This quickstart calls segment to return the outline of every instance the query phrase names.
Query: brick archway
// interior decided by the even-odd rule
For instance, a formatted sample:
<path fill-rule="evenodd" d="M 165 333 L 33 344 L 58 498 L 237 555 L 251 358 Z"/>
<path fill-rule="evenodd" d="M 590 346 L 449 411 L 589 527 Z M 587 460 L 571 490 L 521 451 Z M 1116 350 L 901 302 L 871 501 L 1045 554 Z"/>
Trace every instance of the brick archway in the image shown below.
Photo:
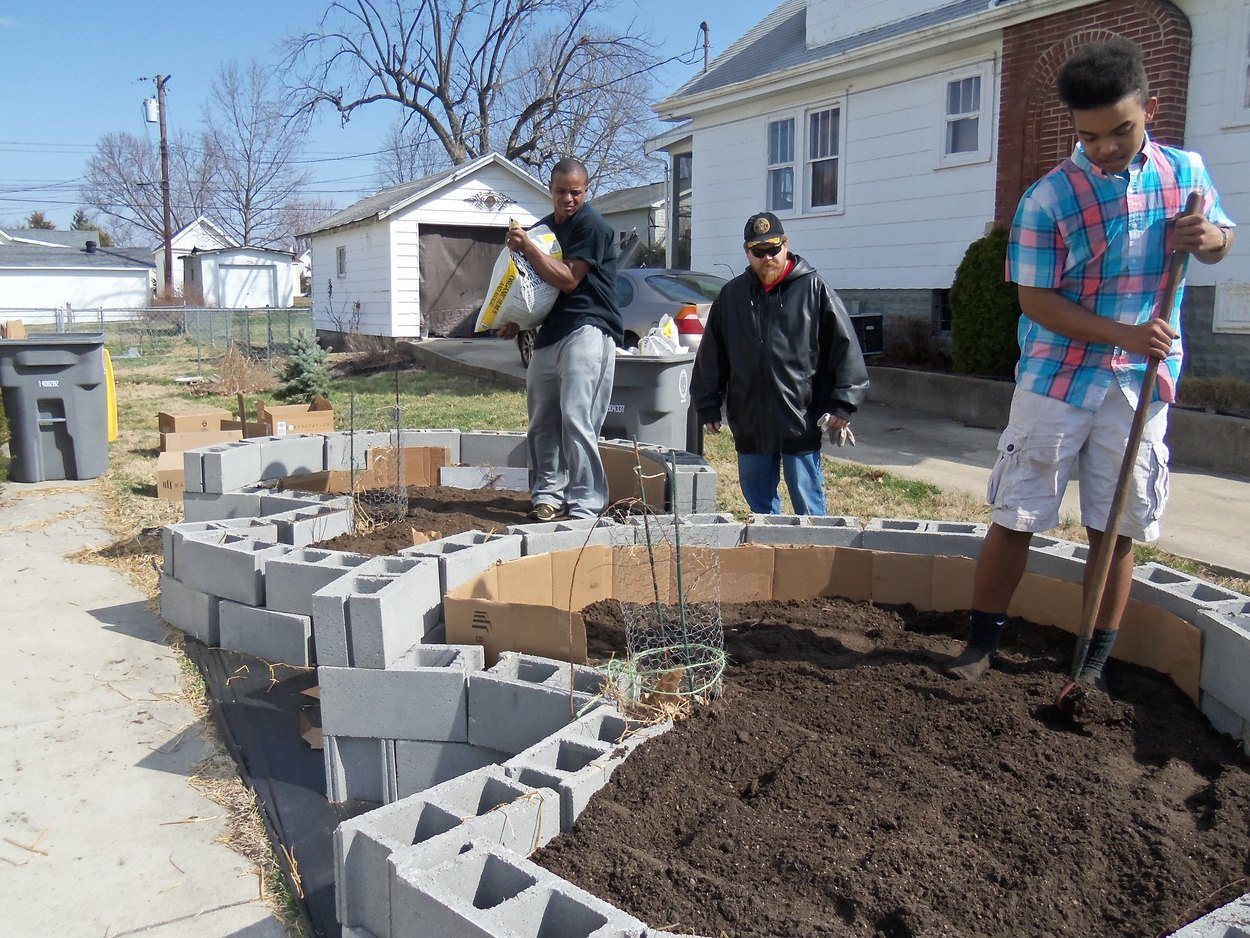
<path fill-rule="evenodd" d="M 1142 47 L 1152 94 L 1159 98 L 1158 113 L 1150 128 L 1153 140 L 1173 145 L 1183 145 L 1188 81 L 1192 37 L 1188 18 L 1168 0 L 1106 0 L 1100 3 L 1011 27 L 1004 34 L 995 220 L 1008 225 L 1024 189 L 1070 154 L 1074 141 L 1067 109 L 1060 103 L 1054 86 L 1058 70 L 1077 47 L 1119 36 L 1135 41 Z"/>

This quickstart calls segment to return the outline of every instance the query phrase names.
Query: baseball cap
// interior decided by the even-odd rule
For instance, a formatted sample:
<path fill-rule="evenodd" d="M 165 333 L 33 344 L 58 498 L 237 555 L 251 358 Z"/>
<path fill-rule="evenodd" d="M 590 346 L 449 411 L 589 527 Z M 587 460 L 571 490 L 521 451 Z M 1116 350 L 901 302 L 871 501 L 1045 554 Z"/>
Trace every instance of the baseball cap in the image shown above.
<path fill-rule="evenodd" d="M 751 216 L 747 221 L 744 230 L 744 242 L 747 249 L 754 246 L 773 245 L 781 243 L 785 233 L 781 222 L 776 215 L 770 212 L 762 212 Z"/>

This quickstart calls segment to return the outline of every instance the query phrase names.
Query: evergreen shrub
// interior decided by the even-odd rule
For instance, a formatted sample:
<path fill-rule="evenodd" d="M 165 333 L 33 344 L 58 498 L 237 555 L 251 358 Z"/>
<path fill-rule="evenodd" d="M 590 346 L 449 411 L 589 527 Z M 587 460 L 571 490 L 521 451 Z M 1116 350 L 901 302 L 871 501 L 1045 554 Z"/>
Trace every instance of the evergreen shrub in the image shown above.
<path fill-rule="evenodd" d="M 1016 285 L 1005 280 L 1008 231 L 997 227 L 987 235 L 971 244 L 957 270 L 950 292 L 953 366 L 956 372 L 976 375 L 1009 377 L 1013 375 L 1019 352 L 1016 334 L 1020 312 Z"/>

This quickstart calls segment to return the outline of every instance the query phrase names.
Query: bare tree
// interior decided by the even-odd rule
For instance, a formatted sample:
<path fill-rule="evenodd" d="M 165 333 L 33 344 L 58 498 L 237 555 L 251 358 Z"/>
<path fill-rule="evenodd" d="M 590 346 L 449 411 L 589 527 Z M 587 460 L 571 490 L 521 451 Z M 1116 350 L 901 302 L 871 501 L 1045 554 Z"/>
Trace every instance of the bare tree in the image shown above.
<path fill-rule="evenodd" d="M 446 153 L 430 131 L 428 126 L 419 120 L 407 120 L 401 117 L 396 119 L 389 127 L 383 139 L 382 145 L 374 160 L 375 179 L 378 186 L 384 188 L 402 184 L 431 175 L 447 168 L 451 165 Z"/>
<path fill-rule="evenodd" d="M 291 201 L 283 209 L 284 228 L 290 232 L 288 247 L 294 253 L 301 253 L 310 247 L 310 239 L 301 235 L 333 214 L 336 209 L 331 201 L 324 199 L 304 197 Z"/>
<path fill-rule="evenodd" d="M 392 101 L 411 111 L 442 148 L 450 164 L 457 165 L 495 150 L 536 170 L 547 165 L 560 146 L 589 140 L 563 133 L 555 116 L 572 101 L 587 114 L 610 121 L 610 112 L 599 115 L 595 102 L 614 96 L 590 94 L 590 75 L 598 75 L 600 93 L 647 73 L 656 63 L 651 42 L 631 28 L 609 30 L 595 24 L 596 16 L 608 8 L 609 0 L 419 0 L 414 7 L 404 0 L 332 0 L 316 31 L 289 40 L 288 74 L 294 77 L 293 96 L 305 114 L 325 104 L 334 108 L 346 122 L 356 110 L 379 101 Z"/>
<path fill-rule="evenodd" d="M 146 234 L 152 243 L 159 241 L 163 232 L 160 160 L 157 143 L 128 133 L 111 133 L 102 137 L 88 163 L 80 195 L 83 202 L 114 221 L 113 234 L 123 245 Z M 203 140 L 179 133 L 170 140 L 170 180 L 172 219 L 175 230 L 188 224 L 211 207 L 215 196 L 211 152 Z"/>
<path fill-rule="evenodd" d="M 291 245 L 292 239 L 288 209 L 310 177 L 295 161 L 307 137 L 307 120 L 286 118 L 271 76 L 255 61 L 242 68 L 232 62 L 222 66 L 212 86 L 210 100 L 204 111 L 205 136 L 210 142 L 216 160 L 217 218 L 239 244 L 262 247 Z"/>

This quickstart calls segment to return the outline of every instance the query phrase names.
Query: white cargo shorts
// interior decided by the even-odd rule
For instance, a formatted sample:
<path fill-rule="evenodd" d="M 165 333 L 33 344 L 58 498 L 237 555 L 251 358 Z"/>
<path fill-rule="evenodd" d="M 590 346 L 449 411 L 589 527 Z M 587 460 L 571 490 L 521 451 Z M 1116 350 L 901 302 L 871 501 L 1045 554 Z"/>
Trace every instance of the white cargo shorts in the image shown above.
<path fill-rule="evenodd" d="M 1135 410 L 1118 384 L 1113 383 L 1098 411 L 1085 410 L 1058 400 L 1017 388 L 1012 401 L 1009 423 L 999 439 L 997 460 L 987 485 L 987 500 L 992 507 L 992 521 L 1011 530 L 1036 533 L 1058 525 L 1061 499 L 1075 468 L 1079 484 L 1081 524 L 1102 532 L 1106 526 Z M 1169 490 L 1168 450 L 1163 440 L 1167 427 L 1168 406 L 1157 401 L 1151 405 L 1136 460 L 1131 485 L 1118 533 L 1145 542 L 1157 540 Z"/>

